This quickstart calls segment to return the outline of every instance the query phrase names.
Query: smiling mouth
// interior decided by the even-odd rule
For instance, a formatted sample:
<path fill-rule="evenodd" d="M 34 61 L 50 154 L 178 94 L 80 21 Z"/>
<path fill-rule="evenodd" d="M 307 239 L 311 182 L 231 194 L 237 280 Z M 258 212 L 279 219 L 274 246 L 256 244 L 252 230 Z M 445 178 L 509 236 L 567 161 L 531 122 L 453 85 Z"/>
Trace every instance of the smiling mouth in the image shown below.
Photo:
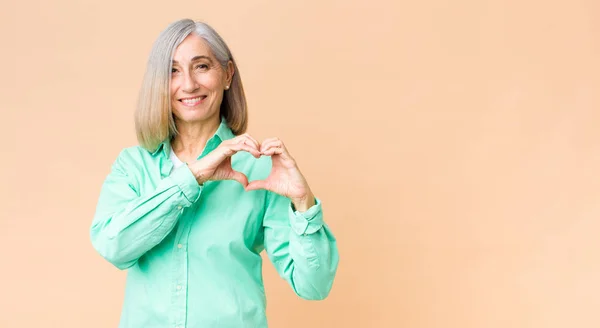
<path fill-rule="evenodd" d="M 205 100 L 207 96 L 198 96 L 200 97 L 190 98 L 185 98 L 179 99 L 180 102 L 189 107 L 192 107 L 197 105 L 204 101 L 204 98 Z"/>

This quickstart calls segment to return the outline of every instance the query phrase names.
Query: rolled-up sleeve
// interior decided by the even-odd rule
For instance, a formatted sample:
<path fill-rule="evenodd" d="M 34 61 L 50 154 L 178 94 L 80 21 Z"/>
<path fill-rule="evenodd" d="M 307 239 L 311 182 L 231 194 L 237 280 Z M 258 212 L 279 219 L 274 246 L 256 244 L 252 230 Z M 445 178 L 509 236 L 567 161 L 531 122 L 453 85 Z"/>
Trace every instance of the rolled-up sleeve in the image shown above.
<path fill-rule="evenodd" d="M 90 231 L 92 245 L 101 256 L 120 269 L 125 269 L 132 266 L 140 257 L 163 240 L 174 227 L 184 210 L 199 199 L 202 189 L 187 166 L 183 166 L 175 170 L 168 176 L 162 179 L 152 191 L 143 193 L 138 190 L 131 171 L 143 167 L 143 163 L 137 163 L 123 151 L 113 164 L 110 172 L 103 183 Z"/>
<path fill-rule="evenodd" d="M 266 252 L 281 277 L 285 279 L 299 297 L 311 300 L 322 300 L 328 296 L 332 288 L 338 265 L 339 257 L 336 239 L 330 229 L 324 221 L 321 201 L 317 197 L 316 204 L 304 212 L 295 211 L 292 207 L 290 200 L 277 194 L 269 193 L 263 222 L 264 232 L 264 241 Z"/>

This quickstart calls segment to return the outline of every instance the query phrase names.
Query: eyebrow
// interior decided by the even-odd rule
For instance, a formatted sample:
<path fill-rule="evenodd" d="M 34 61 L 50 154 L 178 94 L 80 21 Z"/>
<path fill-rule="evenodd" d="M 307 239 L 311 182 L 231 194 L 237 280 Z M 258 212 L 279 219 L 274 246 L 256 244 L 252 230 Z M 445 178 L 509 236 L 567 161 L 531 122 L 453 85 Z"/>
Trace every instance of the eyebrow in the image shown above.
<path fill-rule="evenodd" d="M 208 56 L 203 55 L 199 55 L 194 57 L 191 59 L 191 62 L 194 62 L 201 59 L 208 59 L 206 60 L 211 61 L 210 57 Z M 172 60 L 173 65 L 174 64 L 178 64 L 179 63 L 175 60 Z"/>

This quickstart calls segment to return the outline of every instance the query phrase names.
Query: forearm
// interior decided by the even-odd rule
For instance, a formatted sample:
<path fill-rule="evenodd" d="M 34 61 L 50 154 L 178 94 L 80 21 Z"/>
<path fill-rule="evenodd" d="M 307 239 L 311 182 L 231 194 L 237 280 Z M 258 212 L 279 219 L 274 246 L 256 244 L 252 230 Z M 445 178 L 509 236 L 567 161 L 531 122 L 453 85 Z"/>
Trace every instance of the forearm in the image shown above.
<path fill-rule="evenodd" d="M 322 300 L 328 296 L 333 284 L 338 265 L 339 257 L 336 240 L 328 227 L 325 224 L 321 229 L 312 234 L 300 235 L 292 231 L 290 234 L 290 239 L 289 252 L 293 262 L 290 273 L 290 280 L 297 294 L 303 298 L 313 300 Z"/>
<path fill-rule="evenodd" d="M 274 216 L 270 215 L 265 218 L 267 227 L 266 234 L 267 250 L 280 275 L 286 279 L 297 295 L 305 299 L 318 300 L 326 298 L 331 290 L 337 269 L 339 258 L 336 239 L 324 221 L 320 202 L 315 198 L 315 205 L 303 212 L 295 211 L 290 206 L 289 201 L 284 201 L 277 197 L 277 201 L 272 203 L 272 209 L 282 214 L 287 213 L 287 219 L 283 216 L 284 221 L 280 221 Z"/>
<path fill-rule="evenodd" d="M 111 186 L 110 180 L 105 186 L 100 198 L 97 209 L 91 229 L 91 237 L 94 248 L 106 259 L 120 269 L 128 268 L 136 262 L 138 258 L 162 241 L 174 227 L 185 208 L 190 206 L 199 196 L 200 190 L 193 177 L 185 167 L 160 182 L 154 191 L 132 199 L 121 197 L 122 193 Z"/>

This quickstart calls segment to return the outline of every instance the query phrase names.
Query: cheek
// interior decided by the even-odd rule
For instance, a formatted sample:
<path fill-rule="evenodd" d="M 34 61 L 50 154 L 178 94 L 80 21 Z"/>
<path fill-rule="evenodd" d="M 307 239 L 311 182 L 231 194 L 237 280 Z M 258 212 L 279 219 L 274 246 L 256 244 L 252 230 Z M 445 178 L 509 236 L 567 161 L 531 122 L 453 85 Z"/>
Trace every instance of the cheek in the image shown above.
<path fill-rule="evenodd" d="M 198 83 L 206 89 L 207 89 L 211 91 L 216 91 L 216 90 L 218 87 L 218 81 L 212 77 L 206 76 L 205 76 L 198 79 Z"/>
<path fill-rule="evenodd" d="M 222 87 L 223 83 L 222 82 L 222 78 L 221 74 L 217 71 L 212 71 L 212 72 L 208 74 L 204 74 L 198 77 L 199 78 L 199 82 L 207 88 L 213 91 L 219 91 Z"/>

